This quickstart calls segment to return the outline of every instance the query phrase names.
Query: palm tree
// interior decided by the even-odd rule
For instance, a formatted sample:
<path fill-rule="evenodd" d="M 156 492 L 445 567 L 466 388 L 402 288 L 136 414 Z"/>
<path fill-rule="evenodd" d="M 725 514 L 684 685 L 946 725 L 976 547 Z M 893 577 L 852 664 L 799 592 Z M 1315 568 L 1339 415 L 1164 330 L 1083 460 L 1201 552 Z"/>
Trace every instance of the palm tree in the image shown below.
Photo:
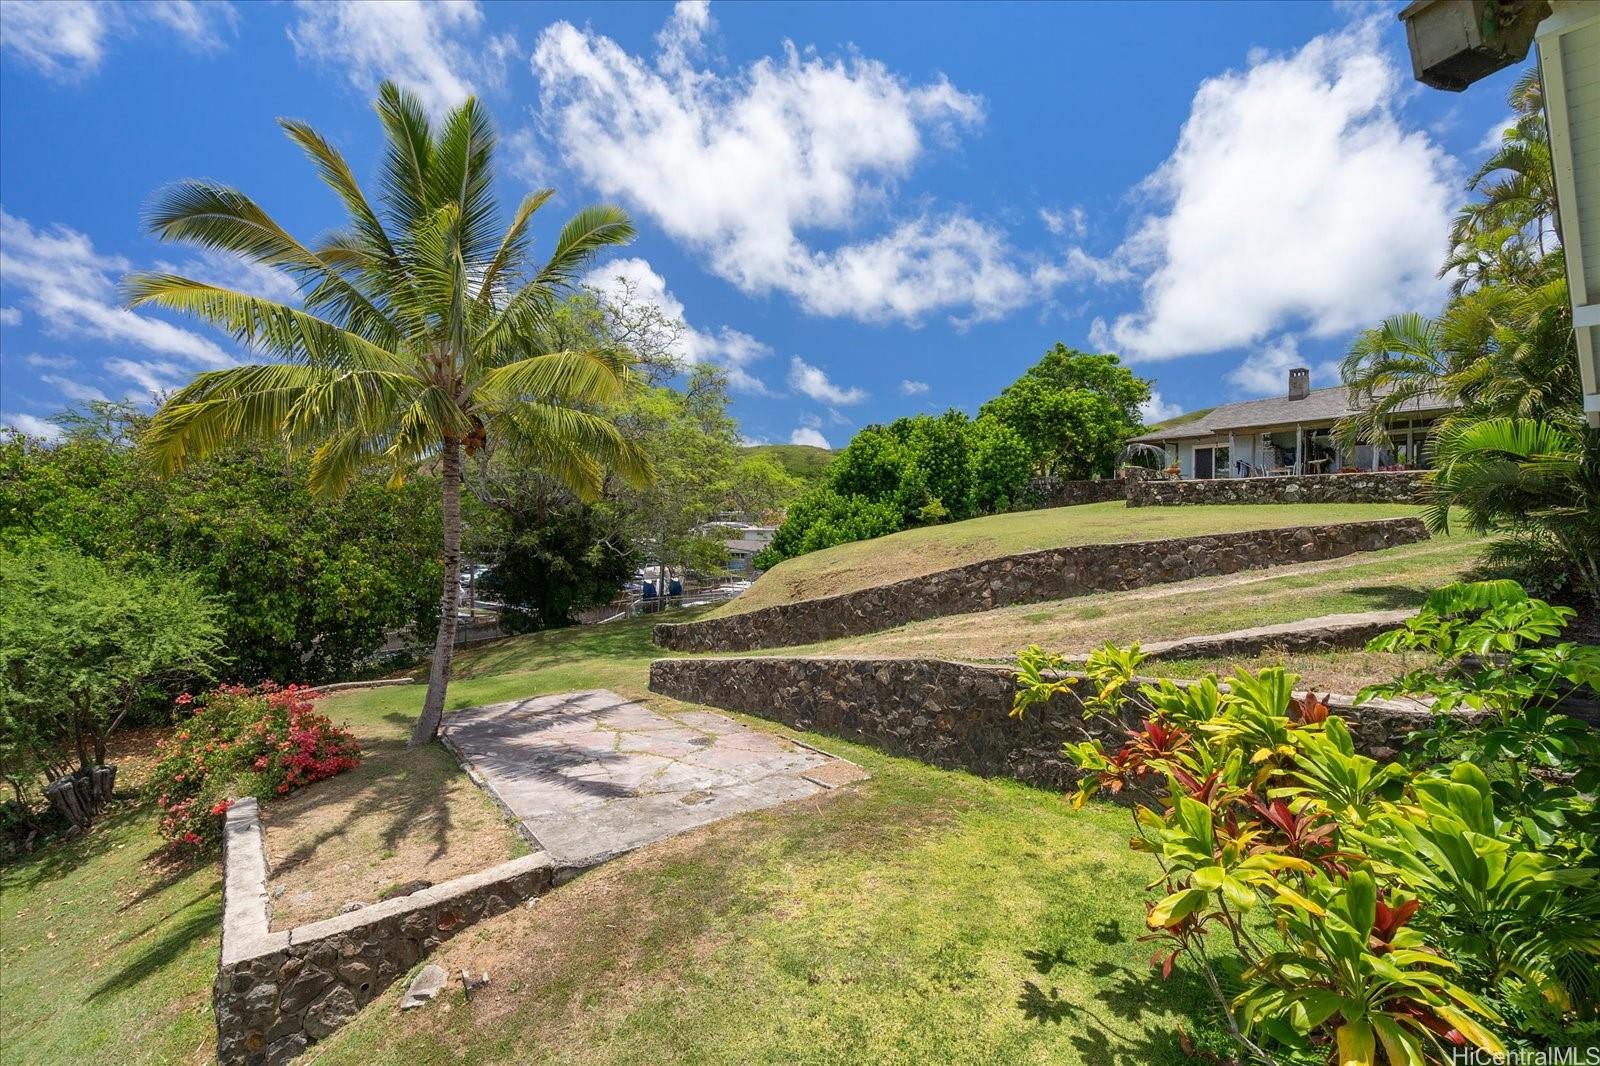
<path fill-rule="evenodd" d="M 547 472 L 587 498 L 597 494 L 607 468 L 638 484 L 650 478 L 649 463 L 601 411 L 630 384 L 628 354 L 604 347 L 570 350 L 551 342 L 551 318 L 582 268 L 601 249 L 631 240 L 633 227 L 620 209 L 601 205 L 580 211 L 561 229 L 549 259 L 535 270 L 529 256 L 529 220 L 553 193 L 546 189 L 525 196 L 502 231 L 492 189 L 494 134 L 485 108 L 471 98 L 433 127 L 416 98 L 386 82 L 375 105 L 385 133 L 378 207 L 368 200 L 341 154 L 309 125 L 279 120 L 344 205 L 349 224 L 312 246 L 295 239 L 244 193 L 212 182 L 184 181 L 162 192 L 150 212 L 149 227 L 161 237 L 232 253 L 290 274 L 300 285 L 302 308 L 163 272 L 133 275 L 124 281 L 129 306 L 151 305 L 193 315 L 229 332 L 245 347 L 283 360 L 205 372 L 167 399 L 143 436 L 142 448 L 167 473 L 237 438 L 272 435 L 311 452 L 309 479 L 314 492 L 337 495 L 364 467 L 385 466 L 396 482 L 421 464 L 437 470 L 441 480 L 444 572 L 440 622 L 424 706 L 410 743 L 428 744 L 437 734 L 452 662 L 459 594 L 462 462 L 494 439 L 514 435 Z"/>
<path fill-rule="evenodd" d="M 1431 530 L 1448 532 L 1453 508 L 1459 508 L 1474 532 L 1508 534 L 1492 548 L 1491 564 L 1557 559 L 1565 561 L 1574 573 L 1578 587 L 1600 605 L 1600 432 L 1533 420 L 1504 418 L 1448 425 L 1433 441 L 1432 456 L 1437 469 L 1428 483 L 1424 517 Z"/>

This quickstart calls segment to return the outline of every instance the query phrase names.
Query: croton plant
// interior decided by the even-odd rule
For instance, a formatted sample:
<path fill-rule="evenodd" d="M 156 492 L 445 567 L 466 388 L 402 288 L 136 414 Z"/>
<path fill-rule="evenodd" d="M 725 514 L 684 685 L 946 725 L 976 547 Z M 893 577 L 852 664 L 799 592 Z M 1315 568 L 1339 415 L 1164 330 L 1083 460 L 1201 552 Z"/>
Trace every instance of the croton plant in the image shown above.
<path fill-rule="evenodd" d="M 1140 650 L 1106 646 L 1074 674 L 1063 657 L 1031 647 L 1020 653 L 1015 717 L 1071 690 L 1085 715 L 1139 722 L 1113 751 L 1095 739 L 1065 746 L 1081 772 L 1074 806 L 1103 790 L 1133 799 L 1134 849 L 1152 854 L 1160 871 L 1147 904 L 1147 939 L 1158 946 L 1152 962 L 1165 977 L 1179 966 L 1193 967 L 1212 989 L 1243 1058 L 1264 1062 L 1332 1061 L 1348 1066 L 1459 1061 L 1473 1046 L 1488 1054 L 1600 1042 L 1600 861 L 1595 796 L 1600 780 L 1600 734 L 1553 709 L 1570 688 L 1600 684 L 1600 649 L 1557 641 L 1572 612 L 1533 600 L 1511 582 L 1456 585 L 1436 593 L 1407 625 L 1372 642 L 1374 650 L 1423 652 L 1428 664 L 1357 696 L 1422 697 L 1436 709 L 1434 726 L 1411 738 L 1401 761 L 1381 761 L 1360 753 L 1347 723 L 1316 695 L 1295 693 L 1296 676 L 1278 667 L 1188 682 L 1139 680 Z"/>

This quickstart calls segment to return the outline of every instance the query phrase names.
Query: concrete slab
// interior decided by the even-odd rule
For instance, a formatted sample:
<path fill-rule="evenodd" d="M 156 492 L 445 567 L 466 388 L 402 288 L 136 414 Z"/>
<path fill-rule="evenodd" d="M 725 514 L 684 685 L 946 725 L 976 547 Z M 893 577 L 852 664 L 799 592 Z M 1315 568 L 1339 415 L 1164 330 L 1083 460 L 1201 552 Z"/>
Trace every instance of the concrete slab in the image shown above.
<path fill-rule="evenodd" d="M 811 796 L 867 776 L 856 764 L 745 726 L 719 713 L 699 711 L 672 714 L 656 711 L 606 690 L 591 690 L 472 708 L 448 715 L 440 734 L 468 768 L 558 866 L 591 866 L 632 849 L 726 817 Z"/>

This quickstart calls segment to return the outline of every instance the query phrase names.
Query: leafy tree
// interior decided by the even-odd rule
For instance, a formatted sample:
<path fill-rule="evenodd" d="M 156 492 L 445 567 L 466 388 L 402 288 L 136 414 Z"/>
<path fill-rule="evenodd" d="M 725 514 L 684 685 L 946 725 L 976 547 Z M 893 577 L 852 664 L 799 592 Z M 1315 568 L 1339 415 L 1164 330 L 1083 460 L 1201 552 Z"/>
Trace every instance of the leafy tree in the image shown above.
<path fill-rule="evenodd" d="M 844 497 L 859 496 L 869 500 L 886 500 L 896 496 L 906 476 L 908 460 L 903 436 L 889 427 L 870 425 L 858 432 L 838 455 L 828 469 L 828 483 L 837 494 Z"/>
<path fill-rule="evenodd" d="M 85 776 L 106 762 L 108 740 L 126 717 L 143 703 L 170 693 L 170 687 L 210 676 L 223 651 L 219 605 L 202 595 L 192 576 L 127 573 L 70 550 L 37 542 L 0 552 L 0 752 L 4 774 L 18 795 L 40 775 L 51 782 L 74 773 Z"/>
<path fill-rule="evenodd" d="M 1027 490 L 1033 459 L 1025 441 L 1005 424 L 993 418 L 978 418 L 969 428 L 970 448 L 969 462 L 975 507 L 982 513 L 1003 511 L 1021 501 Z"/>
<path fill-rule="evenodd" d="M 895 532 L 904 527 L 899 509 L 894 503 L 870 500 L 863 496 L 844 496 L 830 488 L 819 488 L 806 493 L 793 504 L 784 523 L 780 526 L 771 545 L 751 560 L 756 568 L 767 569 L 783 560 L 842 543 L 869 539 Z"/>
<path fill-rule="evenodd" d="M 1141 428 L 1140 406 L 1150 397 L 1150 383 L 1134 375 L 1115 355 L 1081 353 L 1058 343 L 1037 364 L 980 409 L 980 417 L 988 416 L 1006 425 L 1029 445 L 1038 473 L 1071 479 L 1112 475 L 1122 443 Z"/>
<path fill-rule="evenodd" d="M 494 537 L 501 558 L 480 582 L 480 587 L 501 600 L 510 609 L 502 613 L 503 626 L 513 632 L 528 632 L 570 624 L 574 612 L 584 607 L 609 602 L 636 571 L 640 557 L 618 535 L 616 522 L 602 510 L 569 498 L 547 509 L 522 508 L 506 514 L 506 527 Z"/>
<path fill-rule="evenodd" d="M 902 431 L 907 465 L 919 475 L 919 486 L 931 502 L 936 500 L 950 521 L 972 517 L 975 511 L 971 464 L 970 420 L 962 412 L 952 409 L 937 417 L 925 415 L 902 421 L 909 424 Z"/>
<path fill-rule="evenodd" d="M 98 403 L 65 421 L 69 431 L 63 442 L 48 443 L 15 435 L 0 441 L 0 545 L 42 538 L 130 570 L 186 572 L 222 609 L 220 619 L 233 660 L 218 672 L 227 681 L 322 681 L 346 672 L 382 645 L 390 629 L 409 627 L 428 633 L 437 622 L 440 565 L 431 558 L 441 537 L 436 484 L 422 478 L 389 491 L 371 479 L 358 479 L 336 504 L 318 499 L 307 488 L 308 460 L 290 457 L 273 442 L 244 442 L 229 446 L 167 479 L 155 477 L 133 449 L 148 419 L 128 405 Z"/>
<path fill-rule="evenodd" d="M 629 241 L 634 228 L 616 207 L 585 208 L 564 225 L 545 264 L 530 263 L 528 227 L 553 190 L 527 195 L 502 231 L 492 186 L 494 137 L 487 111 L 471 98 L 433 126 L 417 98 L 386 82 L 376 105 L 384 130 L 380 209 L 369 201 L 343 157 L 322 135 L 298 120 L 280 123 L 343 203 L 349 225 L 314 247 L 296 240 L 242 192 L 211 182 L 185 181 L 163 192 L 149 215 L 156 235 L 238 255 L 290 274 L 301 286 L 303 309 L 171 274 L 136 274 L 125 281 L 129 302 L 188 313 L 223 328 L 252 350 L 272 353 L 286 360 L 205 372 L 166 401 L 141 443 L 166 474 L 238 437 L 277 437 L 312 452 L 308 480 L 316 493 L 339 493 L 372 461 L 389 466 L 396 481 L 424 462 L 439 470 L 443 527 L 441 616 L 427 693 L 411 742 L 430 743 L 441 718 L 453 654 L 460 572 L 462 463 L 494 436 L 517 433 L 532 442 L 545 470 L 587 498 L 598 495 L 607 466 L 641 483 L 650 475 L 647 461 L 595 407 L 621 398 L 630 377 L 626 353 L 615 349 L 569 350 L 552 343 L 558 298 L 599 250 Z"/>

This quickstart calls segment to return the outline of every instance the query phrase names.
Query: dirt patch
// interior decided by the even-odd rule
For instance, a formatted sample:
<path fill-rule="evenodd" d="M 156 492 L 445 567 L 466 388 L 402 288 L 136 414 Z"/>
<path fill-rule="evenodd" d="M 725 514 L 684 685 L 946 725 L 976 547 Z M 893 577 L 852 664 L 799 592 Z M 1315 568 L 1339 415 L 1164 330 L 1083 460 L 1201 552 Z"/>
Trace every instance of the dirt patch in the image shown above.
<path fill-rule="evenodd" d="M 498 864 L 528 850 L 492 802 L 469 779 L 440 745 L 408 750 L 403 740 L 363 741 L 366 752 L 360 767 L 269 803 L 262 808 L 269 863 L 273 929 L 281 929 L 332 916 L 349 900 L 371 905 L 392 887 L 421 878 L 436 883 Z"/>

